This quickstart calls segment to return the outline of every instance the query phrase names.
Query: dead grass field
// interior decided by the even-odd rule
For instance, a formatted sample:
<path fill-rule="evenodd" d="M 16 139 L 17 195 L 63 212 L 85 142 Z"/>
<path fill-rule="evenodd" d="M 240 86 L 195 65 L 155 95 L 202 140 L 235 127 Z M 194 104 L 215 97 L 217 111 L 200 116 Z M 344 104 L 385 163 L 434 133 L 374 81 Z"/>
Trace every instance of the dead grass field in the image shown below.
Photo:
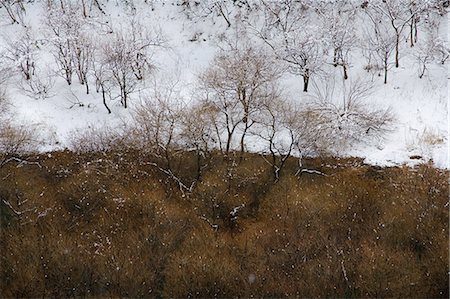
<path fill-rule="evenodd" d="M 216 153 L 190 192 L 181 192 L 177 183 L 151 165 L 150 159 L 136 152 L 76 154 L 69 152 L 55 152 L 39 156 L 22 157 L 33 164 L 11 162 L 0 168 L 0 209 L 1 221 L 0 244 L 0 297 L 154 297 L 163 298 L 200 297 L 205 298 L 262 297 L 393 297 L 448 298 L 449 200 L 448 173 L 429 166 L 383 168 L 365 165 L 360 160 L 327 158 L 303 159 L 304 167 L 319 171 L 326 175 L 304 173 L 295 176 L 298 162 L 291 158 L 277 183 L 273 179 L 270 168 L 260 156 L 247 154 L 241 162 L 231 163 Z M 189 184 L 195 181 L 195 162 L 187 153 L 182 162 L 175 166 L 179 178 Z"/>

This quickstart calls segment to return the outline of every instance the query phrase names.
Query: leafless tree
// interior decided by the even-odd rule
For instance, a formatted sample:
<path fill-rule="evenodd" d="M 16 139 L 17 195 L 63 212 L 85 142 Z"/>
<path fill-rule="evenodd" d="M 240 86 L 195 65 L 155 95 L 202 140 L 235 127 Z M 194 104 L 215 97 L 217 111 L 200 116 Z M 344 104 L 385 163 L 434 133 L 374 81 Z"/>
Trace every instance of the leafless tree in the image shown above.
<path fill-rule="evenodd" d="M 112 76 L 111 71 L 108 67 L 107 62 L 103 60 L 99 55 L 94 55 L 92 63 L 93 75 L 95 79 L 96 93 L 100 92 L 102 96 L 102 101 L 109 114 L 111 114 L 111 110 L 108 105 L 107 102 L 108 99 L 111 99 L 111 90 L 113 86 L 113 80 Z"/>
<path fill-rule="evenodd" d="M 219 140 L 221 150 L 227 155 L 232 148 L 233 143 L 233 139 L 237 131 L 241 132 L 240 143 L 240 151 L 243 152 L 245 147 L 245 138 L 249 130 L 254 124 L 256 115 L 260 109 L 260 105 L 265 98 L 270 97 L 274 90 L 274 86 L 281 73 L 279 69 L 271 58 L 261 50 L 248 45 L 243 45 L 219 52 L 216 56 L 208 69 L 199 77 L 200 87 L 205 92 L 204 103 L 216 111 L 217 115 L 215 126 L 217 129 L 217 139 Z M 224 140 L 222 145 L 222 133 L 224 133 Z"/>
<path fill-rule="evenodd" d="M 72 151 L 79 153 L 104 152 L 120 149 L 126 149 L 126 135 L 122 133 L 123 128 L 120 126 L 112 126 L 104 124 L 96 124 L 82 130 L 75 130 L 71 132 L 68 144 L 68 148 Z"/>
<path fill-rule="evenodd" d="M 103 14 L 105 14 L 101 4 L 101 0 L 99 3 L 99 0 L 79 0 L 80 2 L 80 6 L 82 10 L 82 16 L 86 18 L 91 16 L 91 11 L 94 9 L 92 8 L 96 8 Z"/>
<path fill-rule="evenodd" d="M 355 16 L 357 11 L 352 2 L 348 0 L 339 0 L 324 3 L 318 2 L 315 7 L 315 11 L 318 15 L 322 32 L 321 37 L 327 48 L 331 49 L 333 58 L 332 63 L 334 67 L 341 66 L 343 70 L 344 79 L 348 79 L 349 56 L 353 48 L 355 47 L 357 38 L 355 30 Z"/>
<path fill-rule="evenodd" d="M 382 1 L 369 1 L 367 6 L 365 6 L 365 10 L 372 22 L 380 22 L 387 23 L 393 31 L 393 34 L 395 38 L 395 67 L 399 67 L 399 49 L 403 31 L 409 23 L 410 29 L 411 41 L 411 45 L 413 45 L 413 32 L 415 29 L 417 35 L 417 18 L 419 14 L 428 8 L 429 4 L 427 3 L 418 3 L 413 0 L 384 0 Z"/>
<path fill-rule="evenodd" d="M 447 9 L 449 5 L 448 1 L 436 0 L 421 1 L 415 0 L 410 0 L 409 6 L 409 11 L 411 18 L 408 23 L 409 31 L 408 38 L 410 42 L 410 46 L 413 47 L 418 41 L 418 32 L 420 27 L 430 30 L 430 29 L 439 24 L 434 23 L 437 19 L 441 19 L 447 12 Z"/>
<path fill-rule="evenodd" d="M 383 69 L 384 73 L 384 83 L 387 84 L 387 79 L 388 71 L 391 67 L 391 63 L 390 59 L 395 49 L 396 45 L 396 37 L 390 33 L 390 29 L 382 21 L 372 20 L 374 21 L 369 23 L 370 28 L 365 28 L 365 39 L 361 42 L 363 43 L 362 47 L 364 52 L 366 53 L 366 57 L 368 60 L 368 65 L 370 65 L 373 58 L 375 61 L 375 68 Z"/>
<path fill-rule="evenodd" d="M 418 64 L 419 70 L 419 78 L 422 78 L 425 74 L 428 68 L 428 65 L 433 62 L 437 62 L 443 65 L 448 58 L 450 51 L 449 47 L 446 45 L 445 41 L 441 39 L 435 27 L 434 29 L 430 29 L 427 35 L 427 39 L 420 43 L 418 45 L 414 55 Z"/>
<path fill-rule="evenodd" d="M 30 27 L 20 29 L 15 40 L 5 37 L 7 47 L 1 58 L 7 61 L 4 63 L 13 64 L 20 73 L 22 77 L 18 86 L 29 96 L 36 99 L 44 99 L 50 97 L 51 93 L 50 91 L 54 84 L 53 76 L 41 70 L 38 66 L 38 59 L 40 47 L 46 45 L 43 41 L 36 38 Z"/>
<path fill-rule="evenodd" d="M 20 84 L 21 90 L 28 96 L 37 100 L 41 100 L 49 98 L 53 96 L 53 94 L 51 91 L 54 85 L 54 79 L 53 75 L 40 70 L 36 68 L 36 75 L 32 77 L 28 80 L 22 80 Z"/>
<path fill-rule="evenodd" d="M 134 74 L 130 59 L 130 51 L 127 50 L 128 43 L 123 36 L 116 36 L 114 40 L 104 46 L 103 51 L 106 61 L 108 69 L 110 70 L 112 75 L 111 77 L 120 89 L 120 95 L 121 103 L 125 109 L 127 108 L 129 95 L 135 90 L 138 81 Z"/>
<path fill-rule="evenodd" d="M 42 44 L 42 42 L 35 38 L 33 32 L 28 26 L 27 28 L 21 29 L 16 38 L 12 39 L 8 37 L 5 37 L 6 45 L 6 50 L 3 56 L 5 58 L 16 65 L 25 80 L 30 80 L 35 72 L 37 56 L 39 48 Z"/>
<path fill-rule="evenodd" d="M 197 169 L 197 181 L 201 178 L 203 171 L 208 165 L 211 158 L 211 153 L 217 145 L 218 143 L 215 138 L 214 115 L 214 108 L 210 106 L 199 103 L 200 104 L 195 104 L 187 108 L 182 114 L 181 128 L 179 137 L 182 143 L 182 146 L 189 152 L 194 152 L 196 157 Z"/>
<path fill-rule="evenodd" d="M 151 33 L 135 20 L 132 20 L 130 26 L 130 32 L 124 32 L 117 30 L 113 38 L 104 44 L 102 50 L 103 59 L 110 71 L 115 84 L 119 87 L 121 103 L 127 109 L 129 95 L 134 92 L 139 82 L 144 79 L 153 66 L 151 59 L 155 47 L 162 47 L 165 42 L 160 32 Z"/>
<path fill-rule="evenodd" d="M 201 19 L 210 18 L 214 21 L 217 16 L 224 20 L 228 28 L 232 26 L 234 19 L 240 16 L 248 13 L 251 8 L 249 1 L 245 0 L 232 1 L 228 0 L 200 1 L 185 0 L 181 3 L 189 19 Z"/>
<path fill-rule="evenodd" d="M 76 4 L 68 2 L 63 4 L 59 7 L 54 5 L 49 7 L 47 12 L 46 23 L 49 34 L 49 39 L 54 48 L 53 55 L 58 68 L 58 74 L 62 76 L 70 86 L 72 83 L 72 77 L 75 71 L 74 53 L 73 52 L 76 47 L 73 42 L 80 36 L 80 33 L 86 24 Z"/>
<path fill-rule="evenodd" d="M 312 14 L 307 13 L 309 6 L 306 1 L 283 0 L 285 1 L 261 1 L 264 8 L 264 20 L 262 28 L 253 27 L 256 33 L 273 51 L 277 58 L 287 63 L 289 69 L 291 73 L 302 76 L 303 80 L 303 91 L 307 92 L 310 79 L 313 75 L 319 73 L 323 63 L 323 50 L 320 43 L 317 42 L 318 28 L 312 25 L 311 20 Z"/>
<path fill-rule="evenodd" d="M 86 89 L 86 93 L 89 94 L 89 84 L 88 75 L 92 68 L 94 59 L 95 47 L 93 41 L 89 37 L 84 34 L 80 34 L 73 40 L 72 45 L 72 51 L 74 67 L 76 73 L 79 80 L 80 84 L 85 85 Z"/>
<path fill-rule="evenodd" d="M 304 122 L 302 114 L 299 107 L 283 99 L 280 94 L 274 97 L 266 99 L 262 105 L 257 123 L 251 133 L 263 140 L 265 145 L 263 150 L 261 151 L 261 155 L 264 159 L 271 167 L 275 183 L 279 179 L 282 171 L 288 159 L 295 153 L 300 155 L 299 148 L 300 140 L 304 131 Z"/>
<path fill-rule="evenodd" d="M 184 101 L 177 88 L 177 82 L 165 82 L 168 84 L 158 85 L 154 85 L 153 89 L 142 98 L 143 102 L 134 109 L 132 114 L 133 118 L 131 123 L 127 125 L 127 129 L 128 143 L 132 146 L 140 149 L 144 152 L 150 155 L 154 159 L 149 164 L 155 167 L 178 185 L 179 189 L 183 194 L 190 193 L 195 185 L 195 181 L 188 183 L 178 175 L 178 171 L 182 162 L 182 155 L 185 150 L 180 134 L 182 129 L 186 107 Z"/>
<path fill-rule="evenodd" d="M 369 97 L 373 90 L 373 86 L 371 82 L 365 81 L 358 79 L 350 82 L 345 81 L 336 89 L 336 81 L 332 78 L 330 78 L 321 86 L 314 84 L 314 91 L 312 96 L 304 111 L 304 117 L 309 124 L 307 135 L 309 139 L 309 143 L 314 145 L 317 152 L 335 152 L 346 148 L 354 143 L 368 143 L 382 139 L 384 135 L 392 129 L 394 118 L 389 108 L 377 108 L 366 104 Z"/>
<path fill-rule="evenodd" d="M 22 23 L 23 25 L 23 17 L 26 12 L 23 0 L 0 0 L 0 9 L 4 8 L 7 13 L 13 24 L 18 23 L 16 24 Z"/>
<path fill-rule="evenodd" d="M 4 166 L 7 163 L 13 159 L 18 155 L 30 152 L 35 151 L 37 146 L 41 142 L 36 138 L 37 132 L 33 127 L 22 125 L 15 125 L 11 122 L 5 122 L 0 128 L 0 167 Z"/>
<path fill-rule="evenodd" d="M 15 121 L 14 117 L 9 110 L 9 102 L 3 89 L 4 85 L 0 85 L 0 164 L 0 168 L 10 162 L 27 163 L 27 161 L 22 160 L 17 156 L 27 153 L 32 152 L 37 150 L 37 146 L 43 142 L 40 140 L 38 132 L 42 129 L 38 124 L 20 124 Z"/>

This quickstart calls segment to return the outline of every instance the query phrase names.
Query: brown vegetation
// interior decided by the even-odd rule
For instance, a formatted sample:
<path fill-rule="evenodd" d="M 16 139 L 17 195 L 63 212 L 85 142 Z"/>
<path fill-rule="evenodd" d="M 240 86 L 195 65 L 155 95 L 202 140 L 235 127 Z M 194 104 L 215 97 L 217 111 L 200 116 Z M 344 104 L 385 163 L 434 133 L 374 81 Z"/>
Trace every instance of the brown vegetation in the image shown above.
<path fill-rule="evenodd" d="M 246 154 L 239 163 L 213 153 L 198 182 L 194 155 L 182 154 L 184 163 L 174 166 L 178 178 L 188 185 L 195 182 L 191 192 L 180 191 L 179 184 L 157 168 L 151 158 L 131 150 L 127 152 L 91 153 L 77 154 L 67 151 L 23 158 L 35 164 L 19 164 L 14 160 L 0 168 L 0 209 L 1 221 L 0 244 L 0 297 L 69 297 L 80 296 L 109 297 L 352 297 L 448 297 L 448 172 L 438 170 L 430 166 L 383 168 L 365 165 L 356 159 L 303 159 L 303 166 L 325 174 L 302 172 L 296 176 L 298 162 L 293 157 L 289 159 L 278 182 L 274 183 L 270 167 L 261 156 Z"/>

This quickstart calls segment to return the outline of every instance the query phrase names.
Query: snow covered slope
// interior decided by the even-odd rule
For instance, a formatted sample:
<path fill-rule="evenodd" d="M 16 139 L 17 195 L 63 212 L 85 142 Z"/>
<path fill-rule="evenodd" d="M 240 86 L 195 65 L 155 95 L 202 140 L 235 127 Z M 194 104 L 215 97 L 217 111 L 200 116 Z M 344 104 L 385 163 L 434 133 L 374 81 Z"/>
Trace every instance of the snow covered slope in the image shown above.
<path fill-rule="evenodd" d="M 45 125 L 48 138 L 44 150 L 60 149 L 65 147 L 73 131 L 90 127 L 113 126 L 129 118 L 134 106 L 152 85 L 177 81 L 183 95 L 188 99 L 192 95 L 198 74 L 206 68 L 218 50 L 222 37 L 234 34 L 236 20 L 232 19 L 232 26 L 228 27 L 225 19 L 219 13 L 208 16 L 188 14 L 180 1 L 154 1 L 150 4 L 135 0 L 133 6 L 123 4 L 119 1 L 107 1 L 102 7 L 104 14 L 91 7 L 91 21 L 108 29 L 127 28 L 130 19 L 139 19 L 139 25 L 161 33 L 165 40 L 164 46 L 156 49 L 152 58 L 154 69 L 151 77 L 131 94 L 130 108 L 124 109 L 117 99 L 108 102 L 111 109 L 111 114 L 103 107 L 101 94 L 93 91 L 86 95 L 84 87 L 76 80 L 69 86 L 61 76 L 55 76 L 55 64 L 50 45 L 51 41 L 46 24 L 47 9 L 44 2 L 36 1 L 25 5 L 26 13 L 22 18 L 25 24 L 37 41 L 41 41 L 35 53 L 36 72 L 52 78 L 48 94 L 39 100 L 32 93 L 24 91 L 23 80 L 18 72 L 12 70 L 7 90 L 7 94 L 13 106 L 16 121 L 29 124 L 38 123 Z M 405 40 L 401 40 L 400 68 L 390 67 L 388 84 L 383 84 L 382 78 L 363 69 L 365 63 L 364 58 L 357 49 L 353 52 L 349 72 L 349 80 L 361 77 L 373 81 L 374 91 L 366 100 L 366 104 L 382 107 L 390 107 L 395 117 L 395 126 L 384 138 L 375 144 L 357 144 L 339 155 L 364 157 L 368 163 L 387 165 L 411 164 L 432 161 L 438 167 L 449 168 L 448 155 L 448 100 L 448 64 L 429 63 L 427 73 L 420 79 L 417 73 L 418 66 L 414 54 L 415 48 L 410 48 Z M 7 52 L 9 45 L 25 30 L 22 24 L 12 24 L 5 9 L 0 9 L 0 43 L 3 53 Z M 284 80 L 284 86 L 292 101 L 303 102 L 310 94 L 302 92 L 301 77 L 287 74 Z M 440 37 L 448 40 L 448 14 L 442 17 L 439 30 Z M 339 73 L 340 69 L 327 67 L 324 75 L 313 78 L 319 86 L 330 74 Z M 262 16 L 257 10 L 246 16 L 236 16 L 245 24 L 252 24 L 252 14 Z M 4 59 L 0 61 L 4 69 L 9 63 L 16 68 L 21 61 Z M 108 39 L 108 33 L 103 33 L 104 38 Z M 256 148 L 249 143 L 248 149 Z M 357 23 L 357 28 L 365 25 Z M 253 41 L 258 42 L 258 38 L 254 37 Z"/>

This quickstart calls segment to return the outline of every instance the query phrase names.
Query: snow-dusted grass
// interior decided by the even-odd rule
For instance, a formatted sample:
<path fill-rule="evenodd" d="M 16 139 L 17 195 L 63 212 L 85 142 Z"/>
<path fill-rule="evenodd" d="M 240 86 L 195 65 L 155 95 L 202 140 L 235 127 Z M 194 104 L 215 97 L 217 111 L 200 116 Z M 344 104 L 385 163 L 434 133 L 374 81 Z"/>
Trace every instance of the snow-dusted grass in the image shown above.
<path fill-rule="evenodd" d="M 139 151 L 100 152 L 83 154 L 65 151 L 29 156 L 29 164 L 13 161 L 0 168 L 0 239 L 3 245 L 0 260 L 0 295 L 7 298 L 26 297 L 156 297 L 171 298 L 198 297 L 202 298 L 301 297 L 361 298 L 366 297 L 388 298 L 393 297 L 448 298 L 448 173 L 428 165 L 386 168 L 364 165 L 357 159 L 303 159 L 304 171 L 294 174 L 298 166 L 296 159 L 291 159 L 277 184 L 273 181 L 270 168 L 260 155 L 249 154 L 238 164 L 220 155 L 215 156 L 199 181 L 188 195 L 181 192 L 177 183 L 155 168 L 150 157 Z M 179 176 L 185 179 L 195 177 L 196 158 L 185 152 L 181 163 L 174 163 Z"/>

